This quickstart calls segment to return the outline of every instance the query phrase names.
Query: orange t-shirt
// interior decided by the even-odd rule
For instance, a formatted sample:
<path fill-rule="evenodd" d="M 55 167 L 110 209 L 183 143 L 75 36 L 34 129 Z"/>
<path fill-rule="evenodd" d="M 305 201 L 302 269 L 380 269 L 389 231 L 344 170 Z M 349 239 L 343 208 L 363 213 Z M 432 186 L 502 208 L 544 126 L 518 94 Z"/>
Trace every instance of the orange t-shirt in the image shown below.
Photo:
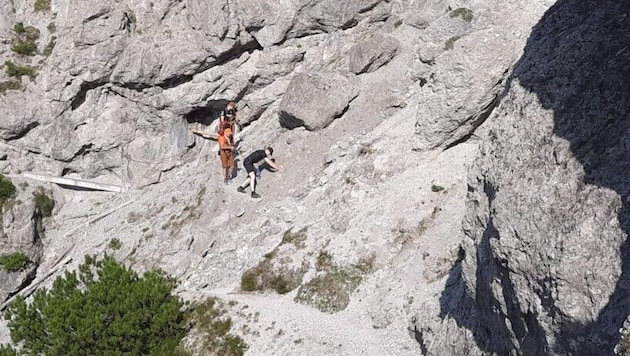
<path fill-rule="evenodd" d="M 225 149 L 223 148 L 231 145 L 232 130 L 228 128 L 226 129 L 225 129 L 222 135 L 219 135 L 218 139 L 219 145 L 221 149 Z"/>

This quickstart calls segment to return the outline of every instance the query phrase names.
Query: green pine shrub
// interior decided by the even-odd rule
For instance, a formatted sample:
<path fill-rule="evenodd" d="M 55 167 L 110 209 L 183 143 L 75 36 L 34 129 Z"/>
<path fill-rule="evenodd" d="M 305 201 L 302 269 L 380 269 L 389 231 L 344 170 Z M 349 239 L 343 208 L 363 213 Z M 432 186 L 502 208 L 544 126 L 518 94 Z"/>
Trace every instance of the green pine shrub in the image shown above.
<path fill-rule="evenodd" d="M 9 179 L 4 176 L 5 175 L 0 174 L 0 207 L 4 205 L 7 201 L 13 198 L 17 195 L 17 190 L 15 186 Z"/>
<path fill-rule="evenodd" d="M 10 305 L 5 315 L 13 342 L 21 345 L 21 350 L 25 355 L 175 355 L 181 340 L 188 330 L 186 304 L 171 294 L 177 283 L 175 279 L 155 270 L 149 271 L 142 276 L 118 263 L 109 255 L 100 260 L 87 255 L 78 271 L 68 272 L 55 280 L 51 289 L 38 289 L 29 304 L 20 296 Z"/>
<path fill-rule="evenodd" d="M 9 254 L 4 254 L 0 255 L 0 266 L 4 270 L 8 272 L 16 272 L 24 270 L 28 265 L 31 261 L 29 260 L 28 256 L 21 252 L 16 252 Z"/>
<path fill-rule="evenodd" d="M 37 46 L 35 42 L 31 40 L 26 39 L 26 40 L 15 40 L 11 47 L 11 50 L 18 54 L 27 56 L 31 56 L 35 55 L 37 50 Z"/>

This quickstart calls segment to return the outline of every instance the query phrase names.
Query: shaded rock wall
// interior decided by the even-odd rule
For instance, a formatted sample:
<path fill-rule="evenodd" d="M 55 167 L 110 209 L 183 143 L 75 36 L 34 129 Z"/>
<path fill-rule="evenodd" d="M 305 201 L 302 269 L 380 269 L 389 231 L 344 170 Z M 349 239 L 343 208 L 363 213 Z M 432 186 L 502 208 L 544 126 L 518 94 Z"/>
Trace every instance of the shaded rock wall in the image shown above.
<path fill-rule="evenodd" d="M 450 280 L 441 296 L 442 328 L 451 318 L 464 328 L 478 352 L 497 354 L 559 354 L 610 355 L 619 338 L 619 329 L 629 313 L 627 236 L 629 226 L 630 154 L 627 139 L 630 128 L 627 75 L 630 54 L 626 49 L 630 32 L 629 7 L 624 3 L 565 0 L 553 5 L 534 27 L 526 46 L 509 79 L 509 85 L 491 119 L 481 153 L 470 173 L 467 216 L 463 223 L 467 238 L 463 244 L 465 256 L 461 264 L 451 272 Z"/>

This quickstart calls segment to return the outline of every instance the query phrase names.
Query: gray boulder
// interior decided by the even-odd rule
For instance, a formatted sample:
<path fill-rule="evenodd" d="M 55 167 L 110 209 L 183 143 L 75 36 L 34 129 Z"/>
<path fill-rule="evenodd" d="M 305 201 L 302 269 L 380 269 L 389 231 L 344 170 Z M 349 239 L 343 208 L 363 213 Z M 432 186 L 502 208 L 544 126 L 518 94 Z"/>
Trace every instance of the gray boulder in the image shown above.
<path fill-rule="evenodd" d="M 366 41 L 356 45 L 349 51 L 349 70 L 357 75 L 366 72 L 373 72 L 390 61 L 395 55 L 399 45 L 397 40 L 393 37 L 385 36 L 381 34 L 377 34 Z"/>
<path fill-rule="evenodd" d="M 404 13 L 403 19 L 404 23 L 408 25 L 423 29 L 427 27 L 438 18 L 442 16 L 448 11 L 449 5 L 445 0 L 415 0 L 410 7 L 412 10 L 405 14 Z"/>
<path fill-rule="evenodd" d="M 359 80 L 354 74 L 337 72 L 322 72 L 310 74 L 302 73 L 296 75 L 289 85 L 280 105 L 279 112 L 280 125 L 290 129 L 302 126 L 311 131 L 316 131 L 325 127 L 344 112 L 350 103 L 359 93 Z"/>

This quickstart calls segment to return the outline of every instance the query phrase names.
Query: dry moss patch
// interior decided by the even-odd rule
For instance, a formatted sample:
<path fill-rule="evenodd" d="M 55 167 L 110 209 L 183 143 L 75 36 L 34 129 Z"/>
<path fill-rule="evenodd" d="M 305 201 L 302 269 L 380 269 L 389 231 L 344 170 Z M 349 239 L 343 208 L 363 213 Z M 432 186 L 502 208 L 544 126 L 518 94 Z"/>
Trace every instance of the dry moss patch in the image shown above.
<path fill-rule="evenodd" d="M 345 266 L 339 266 L 333 263 L 331 255 L 324 251 L 321 251 L 317 260 L 317 266 L 318 275 L 314 278 L 300 287 L 294 300 L 299 303 L 312 306 L 323 312 L 330 313 L 334 313 L 345 309 L 348 305 L 350 301 L 350 296 L 363 281 L 363 276 L 372 271 L 373 257 L 364 259 L 355 265 Z"/>

